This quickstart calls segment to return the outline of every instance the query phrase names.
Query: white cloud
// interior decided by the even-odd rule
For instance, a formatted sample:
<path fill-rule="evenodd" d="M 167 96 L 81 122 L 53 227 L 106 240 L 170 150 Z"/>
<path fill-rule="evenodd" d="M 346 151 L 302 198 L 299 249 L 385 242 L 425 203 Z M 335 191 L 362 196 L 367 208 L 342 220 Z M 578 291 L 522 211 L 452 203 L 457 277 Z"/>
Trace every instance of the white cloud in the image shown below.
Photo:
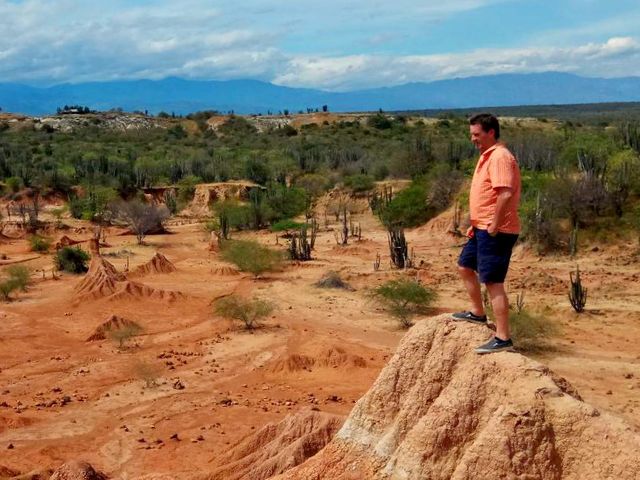
<path fill-rule="evenodd" d="M 412 0 L 355 0 L 348 2 L 341 0 L 278 2 L 263 0 L 247 0 L 240 5 L 221 1 L 193 0 L 146 0 L 145 6 L 125 0 L 97 3 L 80 0 L 27 0 L 20 2 L 0 0 L 0 81 L 57 83 L 130 78 L 162 78 L 168 76 L 195 78 L 257 78 L 289 86 L 343 90 L 391 85 L 461 76 L 514 72 L 564 71 L 597 76 L 640 75 L 640 46 L 636 37 L 614 36 L 599 43 L 585 41 L 572 47 L 536 43 L 536 47 L 475 50 L 461 53 L 419 55 L 343 54 L 352 50 L 334 51 L 335 47 L 320 50 L 325 40 L 360 37 L 360 45 L 374 46 L 403 36 L 404 23 L 418 19 L 421 25 L 441 21 L 456 14 L 514 0 L 459 0 L 419 2 Z M 572 45 L 568 41 L 555 45 Z"/>
<path fill-rule="evenodd" d="M 400 84 L 409 82 L 430 81 L 447 78 L 508 73 L 519 73 L 553 71 L 571 72 L 584 75 L 610 76 L 640 75 L 640 43 L 632 37 L 614 37 L 601 44 L 591 43 L 576 47 L 552 47 L 509 49 L 481 49 L 465 53 L 451 54 L 398 56 L 379 56 L 367 55 L 336 57 L 296 57 L 289 62 L 287 70 L 274 79 L 274 83 L 290 86 L 302 86 L 343 90 Z"/>

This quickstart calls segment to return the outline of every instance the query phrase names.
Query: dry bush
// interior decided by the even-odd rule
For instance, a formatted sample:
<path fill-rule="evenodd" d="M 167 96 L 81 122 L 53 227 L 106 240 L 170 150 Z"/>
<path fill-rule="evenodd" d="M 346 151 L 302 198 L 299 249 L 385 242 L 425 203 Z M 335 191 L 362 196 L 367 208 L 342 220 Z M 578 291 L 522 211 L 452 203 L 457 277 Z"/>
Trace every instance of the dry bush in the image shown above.
<path fill-rule="evenodd" d="M 229 240 L 222 244 L 221 259 L 235 264 L 240 271 L 252 273 L 255 278 L 266 272 L 276 270 L 282 266 L 282 255 L 278 252 L 272 250 L 254 241 Z"/>
<path fill-rule="evenodd" d="M 214 303 L 214 309 L 215 313 L 223 317 L 240 321 L 244 324 L 245 328 L 250 330 L 256 328 L 260 320 L 270 315 L 274 309 L 274 305 L 269 302 L 257 298 L 249 299 L 245 299 L 236 295 L 230 295 L 230 296 L 219 299 Z"/>
<path fill-rule="evenodd" d="M 126 348 L 126 343 L 134 337 L 142 333 L 142 328 L 135 324 L 127 325 L 121 328 L 114 329 L 107 331 L 107 337 L 116 344 L 118 349 L 122 350 Z"/>
<path fill-rule="evenodd" d="M 548 350 L 552 348 L 548 342 L 549 338 L 559 334 L 559 325 L 547 317 L 533 314 L 521 309 L 520 313 L 514 312 L 510 312 L 509 319 L 511 333 L 518 350 L 528 352 L 540 352 Z"/>
<path fill-rule="evenodd" d="M 413 325 L 410 318 L 415 314 L 422 313 L 429 307 L 436 297 L 436 293 L 432 290 L 424 286 L 417 281 L 405 278 L 390 280 L 370 291 L 369 295 L 381 304 L 386 311 L 398 320 L 403 328 L 407 328 Z"/>
<path fill-rule="evenodd" d="M 334 271 L 329 271 L 318 281 L 313 285 L 320 288 L 329 288 L 342 289 L 350 291 L 354 291 L 354 288 L 342 279 L 338 273 Z"/>
<path fill-rule="evenodd" d="M 129 226 L 131 230 L 136 236 L 138 244 L 142 244 L 146 235 L 151 232 L 163 231 L 163 223 L 170 215 L 169 210 L 165 207 L 145 203 L 139 200 L 133 200 L 128 202 L 121 201 L 111 203 L 109 207 L 109 211 L 114 218 L 124 222 Z"/>
<path fill-rule="evenodd" d="M 159 386 L 158 380 L 160 377 L 161 371 L 159 367 L 150 363 L 143 361 L 139 360 L 134 363 L 132 367 L 136 377 L 144 381 L 146 388 L 155 388 Z"/>

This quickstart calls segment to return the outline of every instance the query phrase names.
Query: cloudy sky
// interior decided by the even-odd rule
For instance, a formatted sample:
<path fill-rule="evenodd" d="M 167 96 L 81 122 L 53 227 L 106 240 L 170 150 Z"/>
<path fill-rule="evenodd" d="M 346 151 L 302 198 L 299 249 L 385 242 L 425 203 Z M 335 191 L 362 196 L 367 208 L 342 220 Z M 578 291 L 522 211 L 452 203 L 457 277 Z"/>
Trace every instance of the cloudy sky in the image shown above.
<path fill-rule="evenodd" d="M 169 76 L 199 79 L 224 79 L 253 78 L 288 86 L 317 88 L 340 91 L 482 74 L 563 71 L 589 76 L 615 77 L 640 75 L 640 0 L 301 0 L 247 0 L 225 1 L 203 0 L 116 0 L 104 1 L 74 0 L 0 0 L 0 82 L 43 84 L 141 78 L 159 79 Z"/>

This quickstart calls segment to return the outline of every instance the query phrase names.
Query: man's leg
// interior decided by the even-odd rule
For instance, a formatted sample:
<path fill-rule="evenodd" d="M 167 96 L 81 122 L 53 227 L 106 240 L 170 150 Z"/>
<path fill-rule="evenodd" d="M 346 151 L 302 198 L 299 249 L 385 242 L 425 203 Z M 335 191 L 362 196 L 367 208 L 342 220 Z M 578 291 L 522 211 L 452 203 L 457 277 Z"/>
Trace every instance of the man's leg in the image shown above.
<path fill-rule="evenodd" d="M 486 286 L 491 300 L 492 308 L 494 314 L 496 327 L 496 336 L 501 340 L 510 340 L 509 317 L 509 302 L 504 287 L 504 283 L 487 283 Z"/>
<path fill-rule="evenodd" d="M 472 307 L 471 312 L 477 316 L 484 316 L 485 314 L 481 293 L 481 287 L 478 278 L 478 276 L 475 271 L 469 268 L 459 265 L 458 268 L 459 273 L 470 298 Z"/>

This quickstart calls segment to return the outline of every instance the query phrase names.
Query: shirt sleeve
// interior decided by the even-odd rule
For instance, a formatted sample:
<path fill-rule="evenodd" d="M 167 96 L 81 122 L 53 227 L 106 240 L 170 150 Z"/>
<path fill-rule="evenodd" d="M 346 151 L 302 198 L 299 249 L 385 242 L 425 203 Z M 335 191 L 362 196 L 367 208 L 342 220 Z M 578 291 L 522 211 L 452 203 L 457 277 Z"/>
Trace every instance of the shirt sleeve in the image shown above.
<path fill-rule="evenodd" d="M 512 154 L 505 149 L 500 148 L 493 152 L 490 159 L 489 166 L 489 178 L 493 189 L 507 187 L 515 190 L 517 180 L 515 172 L 517 165 L 516 161 Z"/>

